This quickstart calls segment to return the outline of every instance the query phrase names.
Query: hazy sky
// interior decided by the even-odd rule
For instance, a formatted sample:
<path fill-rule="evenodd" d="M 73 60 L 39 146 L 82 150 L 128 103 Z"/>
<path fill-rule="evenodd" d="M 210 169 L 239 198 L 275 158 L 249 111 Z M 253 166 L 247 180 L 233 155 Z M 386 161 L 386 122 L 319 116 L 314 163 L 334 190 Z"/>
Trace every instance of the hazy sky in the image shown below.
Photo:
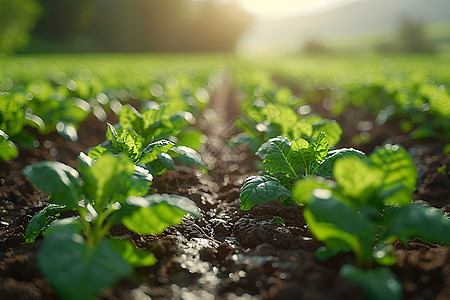
<path fill-rule="evenodd" d="M 334 8 L 350 2 L 361 1 L 365 0 L 235 0 L 240 4 L 242 8 L 253 14 L 259 18 L 272 19 L 288 17 L 294 15 L 314 13 Z"/>

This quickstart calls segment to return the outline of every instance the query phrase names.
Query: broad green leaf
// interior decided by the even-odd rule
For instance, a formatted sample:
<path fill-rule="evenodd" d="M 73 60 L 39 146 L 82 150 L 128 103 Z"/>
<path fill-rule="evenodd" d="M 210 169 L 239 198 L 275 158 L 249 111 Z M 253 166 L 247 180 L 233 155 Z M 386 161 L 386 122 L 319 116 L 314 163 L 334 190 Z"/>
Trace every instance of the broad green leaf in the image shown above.
<path fill-rule="evenodd" d="M 103 154 L 108 152 L 109 150 L 106 148 L 100 145 L 97 145 L 97 146 L 88 151 L 88 156 L 93 159 L 96 159 L 102 156 Z"/>
<path fill-rule="evenodd" d="M 148 170 L 142 167 L 138 166 L 134 166 L 135 170 L 133 174 L 129 179 L 129 184 L 124 186 L 119 189 L 119 193 L 121 193 L 124 197 L 129 196 L 145 196 L 148 192 L 148 188 L 152 181 L 153 177 Z"/>
<path fill-rule="evenodd" d="M 115 249 L 110 244 L 107 240 L 102 240 L 99 245 L 92 247 L 88 245 L 83 237 L 80 233 L 78 226 L 72 223 L 68 223 L 61 225 L 58 220 L 49 227 L 58 226 L 57 230 L 50 228 L 37 254 L 38 266 L 42 273 L 49 281 L 52 286 L 63 299 L 75 300 L 84 299 L 92 299 L 104 290 L 118 282 L 121 279 L 131 274 L 133 270 L 129 263 L 125 261 Z"/>
<path fill-rule="evenodd" d="M 292 178 L 298 178 L 297 169 L 299 168 L 299 164 L 295 157 L 290 154 L 291 150 L 291 142 L 287 138 L 280 136 L 269 140 L 261 145 L 261 146 L 256 153 L 263 161 L 264 166 L 267 173 L 271 175 L 278 173 L 283 173 L 287 175 Z"/>
<path fill-rule="evenodd" d="M 332 185 L 332 182 L 326 181 L 322 178 L 318 177 L 312 178 L 314 177 L 309 177 L 304 179 L 297 181 L 292 189 L 292 198 L 297 204 L 302 205 L 309 203 L 312 198 L 312 193 L 314 189 L 330 189 L 330 185 Z"/>
<path fill-rule="evenodd" d="M 157 155 L 161 153 L 165 153 L 174 146 L 174 143 L 168 140 L 161 140 L 150 143 L 142 150 L 142 152 L 141 156 L 137 163 L 147 164 L 159 158 Z"/>
<path fill-rule="evenodd" d="M 357 210 L 343 203 L 335 198 L 330 190 L 322 189 L 315 189 L 313 192 L 313 197 L 310 201 L 305 209 L 304 214 L 305 220 L 310 224 L 309 228 L 316 238 L 324 242 L 328 247 L 332 247 L 336 240 L 344 242 L 351 248 L 357 257 L 358 263 L 363 264 L 371 261 L 371 257 L 375 235 L 378 229 L 378 225 L 363 215 Z"/>
<path fill-rule="evenodd" d="M 389 208 L 385 216 L 385 223 L 386 229 L 383 233 L 383 238 L 389 242 L 392 242 L 399 238 L 405 244 L 412 238 L 419 238 L 425 241 L 433 243 L 439 243 L 448 246 L 450 245 L 450 217 L 443 215 L 440 211 L 434 210 L 431 208 L 414 204 L 406 206 Z"/>
<path fill-rule="evenodd" d="M 382 182 L 382 172 L 377 167 L 369 165 L 366 161 L 355 157 L 344 157 L 335 161 L 333 173 L 339 186 L 343 193 L 351 198 L 355 204 L 359 204 L 371 202 L 371 204 L 380 207 L 382 204 L 379 199 L 376 199 L 376 193 Z"/>
<path fill-rule="evenodd" d="M 186 214 L 189 213 L 198 218 L 201 217 L 199 210 L 193 201 L 185 197 L 177 195 L 161 194 L 155 194 L 144 197 L 136 197 L 134 196 L 128 197 L 126 203 L 122 209 L 117 212 L 117 217 L 121 218 L 121 222 L 129 229 L 138 233 L 147 234 L 154 234 L 159 233 L 168 227 L 178 225 Z"/>
<path fill-rule="evenodd" d="M 120 189 L 129 185 L 129 180 L 134 172 L 134 165 L 128 158 L 122 155 L 116 156 L 111 156 L 105 155 L 93 162 L 92 167 L 84 166 L 80 166 L 80 172 L 85 184 L 83 191 L 92 203 L 97 212 L 103 210 L 107 203 Z"/>
<path fill-rule="evenodd" d="M 163 112 L 163 108 L 154 109 L 156 108 L 151 108 L 143 111 L 142 117 L 143 121 L 143 130 L 147 132 L 153 131 L 149 128 L 153 127 L 153 128 L 157 127 L 161 125 L 161 116 Z"/>
<path fill-rule="evenodd" d="M 166 153 L 161 153 L 157 155 L 159 160 L 164 167 L 169 170 L 175 170 L 176 166 L 175 167 L 175 163 L 170 155 Z"/>
<path fill-rule="evenodd" d="M 450 96 L 447 90 L 440 91 L 438 88 L 437 90 L 433 95 L 430 100 L 430 109 L 435 113 L 445 118 L 450 118 Z"/>
<path fill-rule="evenodd" d="M 363 289 L 368 299 L 377 300 L 384 300 L 389 299 L 391 300 L 402 299 L 402 285 L 394 273 L 388 267 L 381 267 L 369 270 L 362 270 L 352 265 L 344 265 L 339 272 L 340 276 L 360 285 Z"/>
<path fill-rule="evenodd" d="M 417 172 L 414 163 L 408 153 L 403 147 L 396 145 L 387 145 L 383 148 L 376 149 L 369 157 L 368 160 L 370 164 L 379 168 L 383 173 L 382 180 L 379 192 L 384 199 L 384 203 L 395 205 L 405 205 L 411 202 L 412 194 L 416 186 L 417 176 Z M 390 193 L 391 190 L 397 190 L 393 193 Z"/>
<path fill-rule="evenodd" d="M 184 164 L 188 166 L 196 165 L 204 171 L 207 172 L 207 169 L 199 153 L 193 149 L 185 146 L 178 146 L 170 149 L 169 151 L 172 155 L 171 156 L 182 162 Z M 172 152 L 176 153 L 175 156 Z"/>
<path fill-rule="evenodd" d="M 124 153 L 130 158 L 134 161 L 138 160 L 141 155 L 141 151 L 142 145 L 141 138 L 134 130 L 130 129 L 123 129 L 115 138 L 115 143 L 113 143 L 114 148 L 115 152 Z"/>
<path fill-rule="evenodd" d="M 16 135 L 22 130 L 24 121 L 24 114 L 22 109 L 19 105 L 14 99 L 0 95 L 0 130 L 7 132 L 12 136 Z"/>
<path fill-rule="evenodd" d="M 56 220 L 56 215 L 60 212 L 66 209 L 65 206 L 58 205 L 54 204 L 51 204 L 46 207 L 37 213 L 31 220 L 26 229 L 25 234 L 25 239 L 26 243 L 33 243 L 38 236 L 48 225 Z"/>
<path fill-rule="evenodd" d="M 263 110 L 270 110 L 269 115 L 266 119 L 270 121 L 273 125 L 277 125 L 280 129 L 278 135 L 286 135 L 289 131 L 298 121 L 298 115 L 294 110 L 287 106 L 276 104 L 276 105 L 269 103 Z"/>
<path fill-rule="evenodd" d="M 29 178 L 32 183 L 40 189 L 49 193 L 49 199 L 52 204 L 65 205 L 67 209 L 74 209 L 78 204 L 78 202 L 81 198 L 81 189 L 79 179 L 79 173 L 74 169 L 62 163 L 51 161 L 43 161 L 27 166 L 21 171 L 25 176 Z"/>
<path fill-rule="evenodd" d="M 278 216 L 274 216 L 272 220 L 273 225 L 274 224 L 277 224 L 281 226 L 285 226 L 286 224 L 285 220 Z"/>
<path fill-rule="evenodd" d="M 287 188 L 280 184 L 276 178 L 266 175 L 262 176 L 250 176 L 245 180 L 240 192 L 241 209 L 246 210 L 250 209 L 255 205 L 263 202 L 275 200 L 282 196 L 290 196 L 290 192 Z"/>
<path fill-rule="evenodd" d="M 364 159 L 366 157 L 364 153 L 358 150 L 351 148 L 342 148 L 340 149 L 332 150 L 328 152 L 327 156 L 323 162 L 316 171 L 315 174 L 327 178 L 334 178 L 333 170 L 335 162 L 338 158 L 347 157 L 355 157 L 360 159 Z"/>
<path fill-rule="evenodd" d="M 177 143 L 175 143 L 179 146 L 185 146 L 194 149 L 198 149 L 199 146 L 206 141 L 206 136 L 200 131 L 196 129 L 185 129 L 187 130 L 182 130 L 180 134 L 177 137 Z"/>
<path fill-rule="evenodd" d="M 296 168 L 302 168 L 307 174 L 305 175 L 310 175 L 312 165 L 316 160 L 314 150 L 309 142 L 304 139 L 296 139 L 292 141 L 291 151 L 290 155 L 293 161 L 295 161 Z"/>
<path fill-rule="evenodd" d="M 310 137 L 313 133 L 313 129 L 312 125 L 304 120 L 302 121 L 298 121 L 290 127 L 287 133 L 286 133 L 288 137 L 292 140 L 299 138 L 303 138 L 305 139 Z"/>
<path fill-rule="evenodd" d="M 139 133 L 143 133 L 144 123 L 143 118 L 141 114 L 133 107 L 130 105 L 124 105 L 122 108 L 119 118 L 119 124 L 120 122 L 122 128 L 130 128 L 134 130 Z"/>
<path fill-rule="evenodd" d="M 157 261 L 153 254 L 147 251 L 141 250 L 136 249 L 134 245 L 129 240 L 113 238 L 108 240 L 110 244 L 121 256 L 124 259 L 133 267 L 141 267 L 150 266 L 154 265 Z"/>
<path fill-rule="evenodd" d="M 314 138 L 320 134 L 321 132 L 325 132 L 330 147 L 335 146 L 340 140 L 342 133 L 342 129 L 341 127 L 336 121 L 332 120 L 323 120 L 319 122 L 318 123 L 312 124 L 313 130 L 312 136 L 310 137 Z"/>
<path fill-rule="evenodd" d="M 15 135 L 14 134 L 13 141 L 14 139 L 14 144 L 19 145 L 20 145 L 21 148 L 26 148 L 30 149 L 34 147 L 33 144 L 35 142 L 36 138 L 31 132 L 24 130 L 22 130 L 19 134 Z"/>
<path fill-rule="evenodd" d="M 18 150 L 16 146 L 13 142 L 8 139 L 9 137 L 6 133 L 1 130 L 0 131 L 0 160 L 6 161 L 15 158 L 18 154 Z"/>
<path fill-rule="evenodd" d="M 310 146 L 313 152 L 315 161 L 317 163 L 319 163 L 323 161 L 327 155 L 329 147 L 329 143 L 327 139 L 326 135 L 324 132 L 320 132 L 314 139 L 311 143 Z"/>

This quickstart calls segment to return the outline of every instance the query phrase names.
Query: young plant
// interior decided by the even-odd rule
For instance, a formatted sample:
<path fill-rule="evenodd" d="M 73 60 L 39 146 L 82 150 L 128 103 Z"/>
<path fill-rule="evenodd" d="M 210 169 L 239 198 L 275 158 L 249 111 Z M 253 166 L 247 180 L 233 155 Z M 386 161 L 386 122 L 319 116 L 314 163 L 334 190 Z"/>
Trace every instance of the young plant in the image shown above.
<path fill-rule="evenodd" d="M 20 98 L 5 92 L 0 94 L 0 160 L 5 161 L 17 157 L 18 153 L 18 146 L 32 147 L 32 144 L 35 138 L 30 132 L 24 130 L 24 126 L 30 126 L 36 128 L 42 133 L 44 130 L 45 126 L 41 118 L 23 109 L 22 105 L 17 98 Z"/>
<path fill-rule="evenodd" d="M 438 212 L 420 205 L 409 205 L 416 183 L 417 174 L 415 166 L 405 149 L 397 145 L 387 145 L 383 148 L 379 148 L 366 159 L 349 157 L 340 158 L 335 162 L 333 171 L 336 181 L 326 181 L 322 178 L 309 178 L 297 182 L 292 192 L 293 198 L 298 204 L 306 204 L 304 216 L 309 228 L 316 238 L 326 245 L 317 251 L 318 258 L 325 259 L 342 252 L 354 251 L 358 267 L 346 265 L 341 269 L 341 275 L 362 285 L 372 299 L 401 299 L 401 288 L 395 275 L 387 268 L 373 268 L 375 263 L 383 265 L 391 265 L 395 263 L 392 242 L 399 240 L 406 244 L 410 238 L 419 238 L 425 241 L 450 245 L 450 219 Z"/>
<path fill-rule="evenodd" d="M 242 144 L 246 145 L 251 149 L 255 151 L 267 140 L 278 136 L 282 136 L 294 139 L 301 136 L 310 142 L 321 132 L 326 132 L 329 145 L 334 147 L 340 139 L 342 132 L 340 125 L 335 120 L 327 120 L 313 114 L 309 114 L 310 108 L 306 115 L 301 108 L 300 100 L 286 87 L 279 88 L 272 86 L 268 86 L 266 92 L 260 87 L 255 88 L 253 94 L 248 96 L 247 101 L 244 101 L 241 110 L 244 115 L 237 119 L 236 125 L 243 131 L 230 139 L 229 144 L 232 146 Z"/>
<path fill-rule="evenodd" d="M 112 237 L 105 239 L 114 224 L 122 224 L 132 231 L 143 234 L 152 234 L 159 233 L 169 226 L 177 225 L 187 212 L 200 218 L 199 210 L 190 199 L 177 195 L 159 194 L 147 195 L 149 182 L 152 177 L 140 168 L 136 168 L 125 155 L 103 155 L 95 161 L 82 153 L 78 170 L 58 162 L 44 161 L 25 167 L 22 172 L 41 190 L 48 192 L 50 204 L 33 218 L 26 230 L 26 242 L 34 242 L 40 233 L 45 235 L 37 254 L 38 267 L 60 296 L 65 299 L 91 299 L 105 289 L 132 273 L 133 267 L 148 266 L 156 263 L 155 257 L 150 253 L 136 249 L 129 240 Z M 66 210 L 76 210 L 79 216 L 57 220 L 57 213 Z"/>
<path fill-rule="evenodd" d="M 255 205 L 262 202 L 275 200 L 279 198 L 284 205 L 290 205 L 292 201 L 291 196 L 291 189 L 296 181 L 314 174 L 328 178 L 333 177 L 333 165 L 337 158 L 345 156 L 354 156 L 358 158 L 363 158 L 364 154 L 360 151 L 353 149 L 341 149 L 329 151 L 329 145 L 325 133 L 321 132 L 317 136 L 311 143 L 304 139 L 289 140 L 288 138 L 280 136 L 273 138 L 262 144 L 256 153 L 262 160 L 266 174 L 259 176 L 251 176 L 246 179 L 241 189 L 240 197 L 241 201 L 241 209 L 249 209 Z"/>
<path fill-rule="evenodd" d="M 134 130 L 142 139 L 143 144 L 147 144 L 154 141 L 165 139 L 187 147 L 196 148 L 201 144 L 203 134 L 197 130 L 185 128 L 195 123 L 196 120 L 192 113 L 185 111 L 181 111 L 172 105 L 168 104 L 158 104 L 153 102 L 140 112 L 130 105 L 123 106 L 119 119 L 120 128 Z"/>
<path fill-rule="evenodd" d="M 135 165 L 140 165 L 149 170 L 152 175 L 158 175 L 162 174 L 167 170 L 175 170 L 175 159 L 188 166 L 196 165 L 205 172 L 207 172 L 206 166 L 202 160 L 200 154 L 192 148 L 185 146 L 176 146 L 172 141 L 164 139 L 152 142 L 143 147 L 145 141 L 136 131 L 127 128 L 117 131 L 113 125 L 108 124 L 107 135 L 109 139 L 105 142 L 91 149 L 88 153 L 89 157 L 95 159 L 106 153 L 114 154 L 123 153 L 131 159 Z"/>

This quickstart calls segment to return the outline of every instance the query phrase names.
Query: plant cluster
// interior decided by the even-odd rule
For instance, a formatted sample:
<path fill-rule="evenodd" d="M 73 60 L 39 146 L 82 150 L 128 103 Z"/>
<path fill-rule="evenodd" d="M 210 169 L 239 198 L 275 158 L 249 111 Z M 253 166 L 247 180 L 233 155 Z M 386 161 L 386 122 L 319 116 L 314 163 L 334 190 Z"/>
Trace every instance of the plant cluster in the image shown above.
<path fill-rule="evenodd" d="M 416 169 L 412 160 L 404 148 L 390 144 L 378 149 L 365 159 L 353 157 L 343 157 L 334 162 L 333 173 L 336 181 L 328 181 L 318 177 L 311 177 L 297 182 L 292 193 L 292 198 L 300 205 L 306 204 L 303 214 L 309 228 L 316 238 L 326 245 L 317 251 L 318 258 L 325 259 L 342 252 L 352 251 L 356 258 L 358 268 L 351 265 L 344 265 L 340 272 L 341 276 L 361 284 L 371 299 L 401 299 L 402 288 L 394 273 L 387 268 L 376 267 L 375 263 L 379 265 L 391 265 L 395 263 L 392 243 L 399 240 L 405 244 L 413 237 L 429 242 L 450 245 L 450 218 L 433 209 L 416 204 L 410 204 L 412 195 L 416 185 Z"/>
<path fill-rule="evenodd" d="M 333 178 L 333 167 L 336 160 L 341 157 L 352 156 L 360 158 L 366 156 L 360 151 L 349 148 L 338 149 L 329 151 L 330 147 L 325 133 L 321 132 L 315 137 L 311 143 L 302 138 L 291 140 L 285 137 L 280 136 L 273 138 L 262 144 L 256 153 L 263 161 L 264 170 L 266 174 L 262 175 L 248 177 L 241 188 L 240 198 L 241 200 L 241 209 L 249 209 L 259 203 L 280 199 L 283 204 L 288 206 L 292 203 L 291 192 L 293 186 L 297 180 L 311 176 L 315 174 L 327 178 Z"/>
<path fill-rule="evenodd" d="M 292 139 L 300 137 L 306 139 L 310 142 L 321 132 L 326 132 L 328 143 L 332 146 L 336 145 L 340 139 L 342 132 L 340 125 L 336 122 L 332 120 L 326 120 L 317 115 L 310 114 L 310 109 L 307 111 L 303 111 L 307 106 L 302 106 L 303 102 L 286 87 L 280 88 L 272 87 L 273 83 L 265 83 L 267 91 L 262 86 L 256 86 L 247 100 L 242 103 L 241 108 L 242 116 L 236 121 L 236 125 L 243 131 L 230 140 L 230 145 L 245 144 L 255 151 L 267 140 L 279 136 L 283 136 Z"/>
<path fill-rule="evenodd" d="M 49 199 L 51 204 L 34 216 L 26 230 L 26 242 L 33 242 L 42 231 L 44 239 L 37 254 L 39 268 L 59 294 L 66 299 L 89 299 L 127 275 L 131 274 L 134 267 L 149 266 L 156 263 L 155 257 L 149 252 L 137 250 L 129 240 L 112 237 L 109 230 L 116 224 L 122 224 L 132 231 L 143 234 L 152 234 L 159 233 L 169 226 L 177 225 L 187 212 L 200 219 L 199 210 L 191 200 L 182 196 L 165 194 L 148 194 L 148 189 L 152 176 L 142 169 L 137 167 L 124 155 L 104 155 L 94 160 L 81 152 L 77 170 L 58 162 L 38 162 L 23 169 L 23 173 L 40 189 L 49 193 Z M 67 210 L 75 210 L 79 216 L 62 219 L 55 218 L 59 213 Z"/>

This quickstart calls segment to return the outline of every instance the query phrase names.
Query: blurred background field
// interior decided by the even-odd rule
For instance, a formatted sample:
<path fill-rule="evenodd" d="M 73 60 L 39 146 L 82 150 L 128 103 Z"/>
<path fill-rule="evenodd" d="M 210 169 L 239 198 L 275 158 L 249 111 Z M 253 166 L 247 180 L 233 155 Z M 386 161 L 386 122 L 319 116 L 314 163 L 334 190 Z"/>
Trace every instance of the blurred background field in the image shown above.
<path fill-rule="evenodd" d="M 15 53 L 156 52 L 235 52 L 241 55 L 270 54 L 298 54 L 304 52 L 322 53 L 345 52 L 417 52 L 424 53 L 447 52 L 450 48 L 450 2 L 443 0 L 401 0 L 395 1 L 381 0 L 284 0 L 280 1 L 264 0 L 169 0 L 165 1 L 151 0 L 82 0 L 78 1 L 64 0 L 26 0 L 18 1 L 0 0 L 0 52 L 8 54 Z"/>
<path fill-rule="evenodd" d="M 314 0 L 101 0 L 28 0 L 18 1 L 0 0 L 0 101 L 12 103 L 26 114 L 37 114 L 45 121 L 32 123 L 44 132 L 55 129 L 58 119 L 75 128 L 91 109 L 101 121 L 110 109 L 118 114 L 122 102 L 157 98 L 184 97 L 188 102 L 195 98 L 204 108 L 223 83 L 241 103 L 256 96 L 252 91 L 259 88 L 276 99 L 280 87 L 289 88 L 294 100 L 288 103 L 296 111 L 303 105 L 318 103 L 325 117 L 336 118 L 349 106 L 359 107 L 381 125 L 393 118 L 402 119 L 401 129 L 416 138 L 450 139 L 450 97 L 448 91 L 450 80 L 450 2 L 446 0 L 432 0 L 425 2 L 418 0 Z M 51 101 L 54 106 L 53 114 L 61 114 L 60 102 L 72 103 L 65 116 L 46 116 L 45 108 Z M 361 137 L 356 132 L 354 144 L 370 139 L 367 130 L 361 130 Z M 71 108 L 81 112 L 78 120 L 72 117 Z M 2 131 L 16 132 L 5 125 Z M 6 104 L 1 110 L 8 111 Z"/>

